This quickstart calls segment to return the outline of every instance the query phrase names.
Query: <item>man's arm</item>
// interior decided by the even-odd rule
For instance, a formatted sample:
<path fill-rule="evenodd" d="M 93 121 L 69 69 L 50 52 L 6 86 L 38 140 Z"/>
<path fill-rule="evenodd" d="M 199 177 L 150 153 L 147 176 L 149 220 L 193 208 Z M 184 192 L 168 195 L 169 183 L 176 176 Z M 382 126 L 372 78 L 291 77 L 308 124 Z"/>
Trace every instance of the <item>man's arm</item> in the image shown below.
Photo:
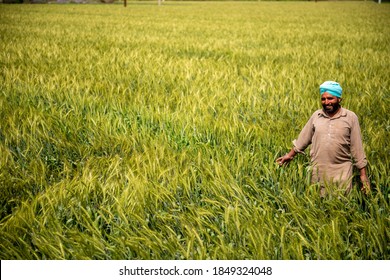
<path fill-rule="evenodd" d="M 362 183 L 362 185 L 361 190 L 366 194 L 370 192 L 371 186 L 370 188 L 370 183 L 367 175 L 366 168 L 367 167 L 362 167 L 364 168 L 359 169 L 360 175 L 360 179 Z"/>
<path fill-rule="evenodd" d="M 301 153 L 304 154 L 303 150 L 304 151 L 309 144 L 310 146 L 313 135 L 313 125 L 314 117 L 318 115 L 317 110 L 311 117 L 305 125 L 301 131 L 297 139 L 293 141 L 293 147 L 288 153 L 283 156 L 276 159 L 276 162 L 281 166 L 288 164 L 294 157 L 297 153 Z"/>
<path fill-rule="evenodd" d="M 293 149 L 295 148 L 292 148 L 289 153 L 285 154 L 284 156 L 280 157 L 275 161 L 281 166 L 288 164 L 294 157 L 296 154 L 295 150 Z"/>
<path fill-rule="evenodd" d="M 370 188 L 370 183 L 367 174 L 367 170 L 366 168 L 367 164 L 367 160 L 364 152 L 361 133 L 360 127 L 357 116 L 355 114 L 354 116 L 351 128 L 351 152 L 352 156 L 355 161 L 355 165 L 358 169 L 360 174 L 360 178 L 362 185 L 361 189 L 366 195 L 370 191 L 371 187 Z"/>

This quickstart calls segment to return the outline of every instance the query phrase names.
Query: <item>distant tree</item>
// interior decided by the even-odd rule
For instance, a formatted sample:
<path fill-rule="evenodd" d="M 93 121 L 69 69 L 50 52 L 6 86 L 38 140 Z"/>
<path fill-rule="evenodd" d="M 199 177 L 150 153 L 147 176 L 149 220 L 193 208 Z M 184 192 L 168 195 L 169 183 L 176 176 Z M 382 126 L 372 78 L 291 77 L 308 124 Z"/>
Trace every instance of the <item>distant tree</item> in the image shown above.
<path fill-rule="evenodd" d="M 8 4 L 18 4 L 23 3 L 23 0 L 3 0 L 3 3 Z"/>

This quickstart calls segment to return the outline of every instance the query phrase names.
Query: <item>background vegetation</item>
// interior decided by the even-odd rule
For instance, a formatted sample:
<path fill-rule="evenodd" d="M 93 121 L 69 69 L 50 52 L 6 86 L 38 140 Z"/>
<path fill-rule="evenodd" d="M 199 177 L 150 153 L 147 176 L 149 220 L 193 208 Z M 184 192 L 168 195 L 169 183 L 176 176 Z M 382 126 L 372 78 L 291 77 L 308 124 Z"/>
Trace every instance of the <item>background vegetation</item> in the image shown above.
<path fill-rule="evenodd" d="M 120 4 L 124 5 L 126 1 L 126 3 L 140 3 L 144 2 L 162 4 L 165 0 L 0 0 L 0 3 L 5 3 L 10 4 L 19 3 L 43 4 L 50 3 L 50 4 L 54 3 L 65 4 L 63 3 L 80 4 L 94 4 L 99 3 L 112 4 L 110 3 Z M 212 0 L 215 1 L 222 2 L 237 1 L 241 1 L 258 2 L 259 0 Z M 322 1 L 329 1 L 327 0 L 281 0 L 284 1 L 315 1 L 313 2 Z M 371 1 L 384 3 L 386 2 L 390 2 L 390 0 L 368 0 Z M 174 0 L 173 2 L 177 1 L 182 2 L 195 2 L 192 0 Z M 207 2 L 207 0 L 194 0 L 200 2 Z M 349 0 L 329 0 L 332 1 L 351 1 Z M 260 0 L 262 1 L 276 1 L 274 0 Z M 356 1 L 368 1 L 366 0 L 353 0 Z M 280 0 L 275 0 L 278 1 Z"/>
<path fill-rule="evenodd" d="M 390 16 L 390 6 L 366 2 L 321 3 L 307 2 L 235 2 L 221 3 L 167 2 L 162 6 L 147 3 L 131 4 L 126 8 L 119 5 L 0 5 L 0 218 L 0 259 L 389 259 L 389 178 Z M 356 180 L 354 191 L 347 197 L 337 193 L 320 200 L 317 186 L 309 184 L 308 157 L 300 156 L 286 168 L 279 168 L 273 161 L 290 149 L 291 143 L 314 110 L 319 107 L 318 85 L 326 80 L 338 80 L 344 88 L 344 106 L 359 114 L 373 192 L 363 197 Z"/>

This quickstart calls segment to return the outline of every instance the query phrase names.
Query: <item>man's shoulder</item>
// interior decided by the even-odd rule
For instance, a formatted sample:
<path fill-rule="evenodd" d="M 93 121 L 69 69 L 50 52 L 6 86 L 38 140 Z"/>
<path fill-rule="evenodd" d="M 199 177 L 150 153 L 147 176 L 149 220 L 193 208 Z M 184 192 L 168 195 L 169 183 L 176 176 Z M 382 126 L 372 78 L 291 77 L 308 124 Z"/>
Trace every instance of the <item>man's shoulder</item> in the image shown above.
<path fill-rule="evenodd" d="M 343 107 L 341 107 L 340 110 L 340 114 L 343 115 L 355 115 L 356 117 L 356 114 L 352 111 Z M 323 110 L 324 109 L 318 109 L 312 114 L 316 116 L 320 115 L 324 115 L 325 114 Z"/>
<path fill-rule="evenodd" d="M 345 108 L 341 107 L 341 116 L 343 116 L 352 118 L 356 118 L 356 119 L 358 118 L 356 114 L 352 111 Z"/>
<path fill-rule="evenodd" d="M 319 109 L 314 112 L 313 113 L 311 117 L 312 118 L 316 118 L 320 117 L 324 115 L 324 111 L 321 109 Z"/>
<path fill-rule="evenodd" d="M 348 119 L 352 119 L 357 120 L 358 118 L 358 117 L 354 112 L 343 107 L 342 108 L 341 106 L 340 111 L 337 115 L 337 118 L 341 118 L 344 117 Z M 311 117 L 312 119 L 321 118 L 323 117 L 328 118 L 324 112 L 323 109 L 318 109 L 313 113 Z"/>

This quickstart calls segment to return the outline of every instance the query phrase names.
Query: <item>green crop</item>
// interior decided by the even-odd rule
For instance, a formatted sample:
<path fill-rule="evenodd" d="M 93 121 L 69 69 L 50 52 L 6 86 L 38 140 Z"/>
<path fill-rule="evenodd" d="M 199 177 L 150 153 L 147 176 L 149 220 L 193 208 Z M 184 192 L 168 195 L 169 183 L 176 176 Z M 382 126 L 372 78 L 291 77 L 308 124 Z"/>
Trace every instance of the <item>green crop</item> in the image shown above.
<path fill-rule="evenodd" d="M 389 219 L 390 107 L 390 5 L 369 2 L 168 2 L 163 4 L 130 2 L 126 8 L 120 5 L 0 5 L 0 259 L 355 259 L 390 259 Z M 344 89 L 343 105 L 359 116 L 373 191 L 365 197 L 360 191 L 358 179 L 350 196 L 319 197 L 318 186 L 310 184 L 308 156 L 300 155 L 288 167 L 280 168 L 274 160 L 290 149 L 291 143 L 314 110 L 320 107 L 318 86 L 326 80 L 338 80 Z"/>

